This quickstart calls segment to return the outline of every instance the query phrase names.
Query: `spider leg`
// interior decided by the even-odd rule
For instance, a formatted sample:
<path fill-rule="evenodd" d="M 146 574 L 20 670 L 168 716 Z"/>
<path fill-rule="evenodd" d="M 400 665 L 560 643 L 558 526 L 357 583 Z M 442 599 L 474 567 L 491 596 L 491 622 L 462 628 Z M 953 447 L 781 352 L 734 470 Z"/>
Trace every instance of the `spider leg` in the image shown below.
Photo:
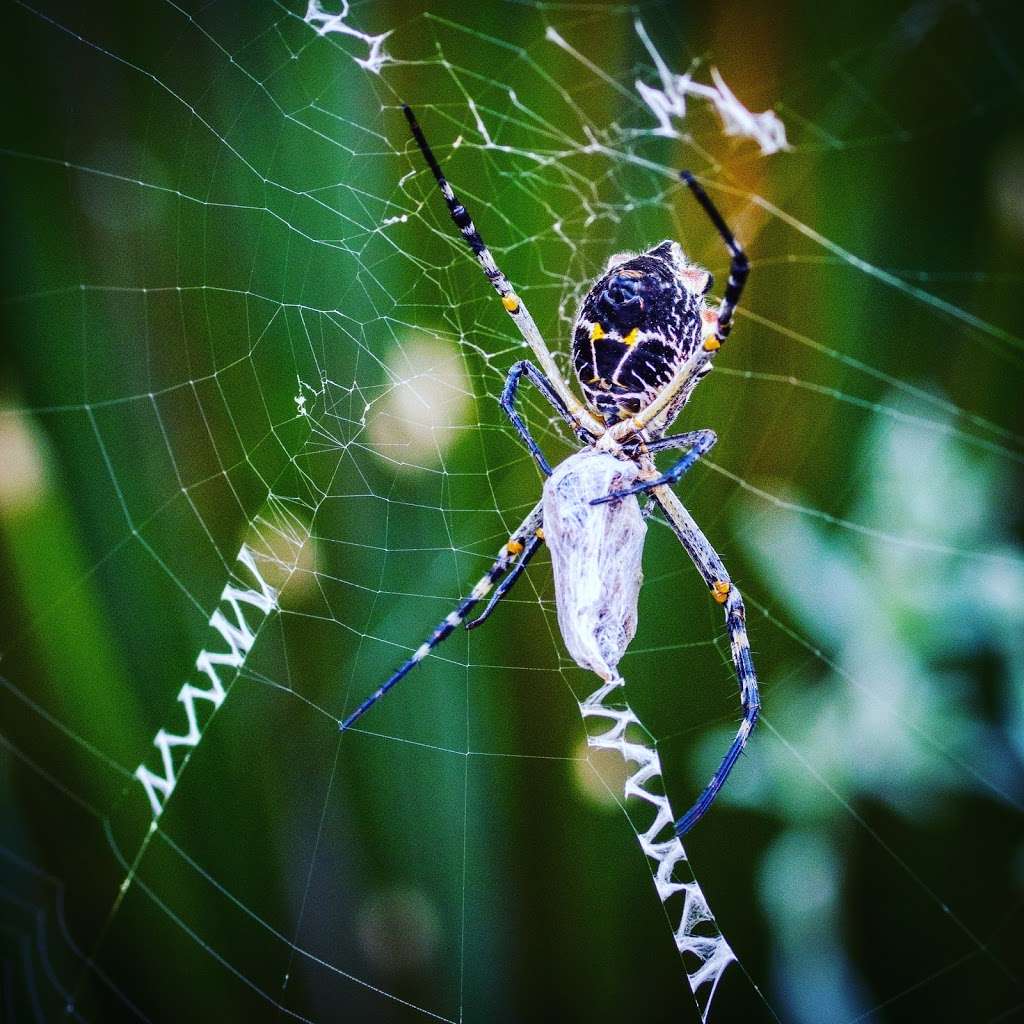
<path fill-rule="evenodd" d="M 516 564 L 495 590 L 484 610 L 477 618 L 465 624 L 466 630 L 471 630 L 483 624 L 490 616 L 496 606 L 520 577 L 531 559 L 543 542 L 543 533 L 540 531 L 527 541 L 525 547 Z"/>
<path fill-rule="evenodd" d="M 731 255 L 730 274 L 719 309 L 716 336 L 720 342 L 725 340 L 731 330 L 733 313 L 738 303 L 749 273 L 749 262 L 742 248 L 735 238 L 718 209 L 703 188 L 689 171 L 682 171 L 679 176 L 686 183 L 722 238 Z"/>
<path fill-rule="evenodd" d="M 694 804 L 675 824 L 676 835 L 681 836 L 691 829 L 709 808 L 733 768 L 757 722 L 761 706 L 758 685 L 745 624 L 745 610 L 740 593 L 732 583 L 720 558 L 676 495 L 665 487 L 654 492 L 655 499 L 666 514 L 670 525 L 700 573 L 716 602 L 723 605 L 726 625 L 730 638 L 731 654 L 739 685 L 743 718 L 736 735 L 719 766 Z"/>
<path fill-rule="evenodd" d="M 508 569 L 516 555 L 527 550 L 527 545 L 537 540 L 536 535 L 542 520 L 541 504 L 538 503 L 500 551 L 492 565 L 471 590 L 470 594 L 459 602 L 454 610 L 441 621 L 426 641 L 380 686 L 357 706 L 340 724 L 340 730 L 345 731 L 366 713 L 370 707 L 383 697 L 423 659 L 458 627 L 473 608 L 488 595 L 494 584 Z"/>
<path fill-rule="evenodd" d="M 601 425 L 572 393 L 557 366 L 537 326 L 525 304 L 515 293 L 508 279 L 498 266 L 465 207 L 458 198 L 446 178 L 411 108 L 403 103 L 402 108 L 413 136 L 442 193 L 452 218 L 486 276 L 499 295 L 503 306 L 532 350 L 555 391 L 570 414 L 596 434 L 603 433 Z"/>
<path fill-rule="evenodd" d="M 613 492 L 591 501 L 591 506 L 620 499 L 632 494 L 648 492 L 657 487 L 672 485 L 683 476 L 695 463 L 701 457 L 711 450 L 717 440 L 715 432 L 709 429 L 705 429 L 666 438 L 646 444 L 646 448 L 649 453 L 681 447 L 688 447 L 689 451 L 665 473 L 655 478 L 643 481 L 627 489 Z"/>
<path fill-rule="evenodd" d="M 514 364 L 509 371 L 499 404 L 506 413 L 523 442 L 538 463 L 545 476 L 550 476 L 552 471 L 550 466 L 526 425 L 515 408 L 515 401 L 519 385 L 524 374 L 531 380 L 541 393 L 582 441 L 590 440 L 579 424 L 572 416 L 555 391 L 550 381 L 529 361 L 523 360 Z"/>

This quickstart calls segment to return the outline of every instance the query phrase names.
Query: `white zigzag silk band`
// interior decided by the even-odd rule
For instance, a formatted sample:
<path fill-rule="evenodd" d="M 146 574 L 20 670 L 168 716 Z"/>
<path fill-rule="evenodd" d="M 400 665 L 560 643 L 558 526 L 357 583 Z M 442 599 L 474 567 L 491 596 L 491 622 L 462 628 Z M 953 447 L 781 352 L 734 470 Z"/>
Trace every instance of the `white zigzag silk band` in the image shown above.
<path fill-rule="evenodd" d="M 585 449 L 562 462 L 545 483 L 543 503 L 544 537 L 551 551 L 559 624 L 568 650 L 576 662 L 606 680 L 601 687 L 578 705 L 584 720 L 604 720 L 611 724 L 605 732 L 587 735 L 589 747 L 616 751 L 637 770 L 626 781 L 624 795 L 644 801 L 654 809 L 654 818 L 645 831 L 636 830 L 643 852 L 655 864 L 652 873 L 658 896 L 666 904 L 679 894 L 682 899 L 680 922 L 673 935 L 702 1018 L 706 1022 L 714 993 L 725 968 L 736 958 L 717 926 L 701 888 L 690 872 L 682 841 L 674 834 L 674 816 L 662 782 L 658 752 L 634 737 L 647 734 L 628 704 L 606 705 L 605 699 L 625 683 L 616 668 L 636 632 L 645 524 L 636 496 L 594 506 L 589 500 L 632 485 L 639 468 L 606 452 Z"/>
<path fill-rule="evenodd" d="M 591 748 L 617 751 L 624 760 L 638 767 L 625 783 L 624 795 L 646 801 L 656 812 L 647 830 L 636 832 L 643 852 L 653 863 L 652 876 L 660 899 L 665 904 L 681 893 L 682 899 L 679 925 L 674 932 L 675 943 L 683 960 L 689 984 L 703 1021 L 707 1022 L 713 996 L 724 970 L 736 958 L 719 928 L 699 884 L 693 876 L 682 842 L 674 833 L 675 818 L 668 797 L 647 787 L 663 788 L 659 755 L 653 747 L 626 736 L 631 725 L 635 732 L 646 733 L 638 717 L 625 702 L 612 707 L 604 703 L 607 696 L 625 683 L 619 676 L 607 682 L 578 705 L 583 718 L 608 721 L 611 726 L 603 733 L 587 736 Z"/>

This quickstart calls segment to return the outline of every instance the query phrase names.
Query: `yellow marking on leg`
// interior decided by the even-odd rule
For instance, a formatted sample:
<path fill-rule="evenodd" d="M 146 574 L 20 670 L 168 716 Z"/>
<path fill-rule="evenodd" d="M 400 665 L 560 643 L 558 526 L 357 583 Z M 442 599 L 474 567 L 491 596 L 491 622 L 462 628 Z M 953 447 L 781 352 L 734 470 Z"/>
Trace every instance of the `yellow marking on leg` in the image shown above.
<path fill-rule="evenodd" d="M 704 309 L 702 313 L 702 325 L 703 345 L 704 351 L 715 351 L 721 347 L 721 342 L 716 336 L 718 325 L 718 316 L 715 311 L 708 309 Z"/>
<path fill-rule="evenodd" d="M 598 323 L 593 325 L 590 334 L 590 340 L 593 342 L 605 338 L 607 335 L 604 329 L 600 323 Z"/>
<path fill-rule="evenodd" d="M 731 588 L 731 584 L 727 581 L 723 580 L 718 580 L 713 585 L 711 589 L 712 596 L 715 601 L 720 604 L 724 604 L 727 598 Z"/>
<path fill-rule="evenodd" d="M 639 333 L 639 328 L 635 327 L 623 338 L 623 343 L 628 346 L 632 346 L 636 343 Z"/>
<path fill-rule="evenodd" d="M 517 555 L 524 550 L 524 545 L 519 541 L 513 538 L 506 544 L 506 551 L 510 554 Z"/>
<path fill-rule="evenodd" d="M 544 530 L 541 528 L 537 528 L 535 531 L 535 536 L 539 539 L 544 540 Z"/>
<path fill-rule="evenodd" d="M 506 296 L 503 296 L 501 300 L 503 306 L 508 313 L 513 314 L 518 312 L 520 304 L 518 298 L 514 294 Z"/>

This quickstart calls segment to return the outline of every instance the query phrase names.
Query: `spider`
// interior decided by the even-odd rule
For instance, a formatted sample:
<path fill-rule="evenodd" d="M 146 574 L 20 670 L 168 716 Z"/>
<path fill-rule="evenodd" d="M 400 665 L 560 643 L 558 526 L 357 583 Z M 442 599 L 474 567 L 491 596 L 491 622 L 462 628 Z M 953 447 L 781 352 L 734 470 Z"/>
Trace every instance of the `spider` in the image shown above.
<path fill-rule="evenodd" d="M 339 724 L 345 731 L 467 619 L 468 614 L 494 590 L 481 615 L 465 625 L 469 630 L 483 623 L 517 580 L 545 539 L 551 549 L 559 622 L 567 646 L 576 661 L 615 685 L 622 682 L 615 667 L 635 631 L 645 515 L 659 507 L 724 614 L 744 714 L 736 735 L 715 773 L 690 809 L 674 824 L 676 836 L 682 836 L 703 816 L 726 781 L 759 717 L 760 698 L 745 625 L 744 604 L 720 558 L 671 488 L 718 440 L 710 428 L 672 435 L 666 434 L 726 339 L 749 271 L 747 258 L 712 201 L 688 170 L 679 174 L 719 233 L 731 256 L 729 280 L 716 311 L 706 301 L 714 280 L 709 272 L 687 261 L 679 244 L 669 239 L 640 254 L 616 253 L 583 300 L 572 330 L 572 364 L 586 403 L 581 402 L 569 388 L 527 308 L 493 258 L 466 209 L 453 192 L 411 108 L 402 105 L 412 135 L 440 189 L 453 220 L 540 366 L 523 359 L 511 366 L 499 403 L 545 477 L 544 496 L 502 547 L 490 569 L 411 657 Z M 582 443 L 582 449 L 553 470 L 514 405 L 522 378 L 528 378 Z M 660 474 L 652 456 L 671 449 L 686 451 L 670 469 Z M 636 495 L 649 494 L 648 506 L 641 514 Z"/>

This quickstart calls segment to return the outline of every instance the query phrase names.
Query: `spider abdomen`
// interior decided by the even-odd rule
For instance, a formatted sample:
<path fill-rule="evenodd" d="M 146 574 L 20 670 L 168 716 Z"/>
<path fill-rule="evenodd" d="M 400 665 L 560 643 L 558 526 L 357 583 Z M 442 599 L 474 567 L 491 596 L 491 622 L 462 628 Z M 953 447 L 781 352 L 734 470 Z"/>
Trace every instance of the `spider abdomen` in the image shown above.
<path fill-rule="evenodd" d="M 574 367 L 583 390 L 591 405 L 606 415 L 613 412 L 621 416 L 632 415 L 651 402 L 672 379 L 689 350 L 675 340 L 658 333 L 650 332 L 626 343 L 613 335 L 602 336 L 597 344 L 590 341 L 591 328 L 581 325 L 574 336 Z"/>
<path fill-rule="evenodd" d="M 618 678 L 617 665 L 636 632 L 639 589 L 642 581 L 642 556 L 646 527 L 635 496 L 594 506 L 589 501 L 634 484 L 639 468 L 633 463 L 587 448 L 563 461 L 545 483 L 543 497 L 544 536 L 551 553 L 559 626 L 570 655 L 580 665 L 606 679 Z"/>
<path fill-rule="evenodd" d="M 608 422 L 636 414 L 670 384 L 679 368 L 701 342 L 704 296 L 711 279 L 707 272 L 686 262 L 679 244 L 666 240 L 642 255 L 619 254 L 585 296 L 574 324 L 572 343 L 573 368 L 590 405 Z"/>

